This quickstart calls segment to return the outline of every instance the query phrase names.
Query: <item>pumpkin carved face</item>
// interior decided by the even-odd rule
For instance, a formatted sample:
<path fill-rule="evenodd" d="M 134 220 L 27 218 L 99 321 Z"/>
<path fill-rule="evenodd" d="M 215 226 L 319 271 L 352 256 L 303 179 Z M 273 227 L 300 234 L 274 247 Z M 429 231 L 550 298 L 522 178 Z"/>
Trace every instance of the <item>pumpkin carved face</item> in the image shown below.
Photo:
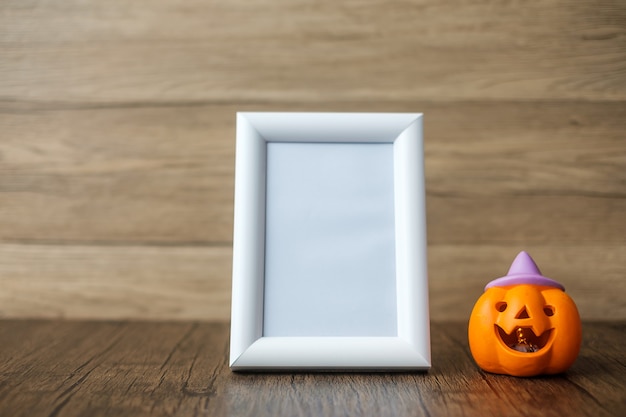
<path fill-rule="evenodd" d="M 518 376 L 532 376 L 542 374 L 552 374 L 564 372 L 572 365 L 578 354 L 582 336 L 579 314 L 573 300 L 563 291 L 562 286 L 554 286 L 552 280 L 524 283 L 529 279 L 515 280 L 511 281 L 511 270 L 508 276 L 491 283 L 476 303 L 470 317 L 468 333 L 470 348 L 475 361 L 482 369 L 488 372 Z"/>

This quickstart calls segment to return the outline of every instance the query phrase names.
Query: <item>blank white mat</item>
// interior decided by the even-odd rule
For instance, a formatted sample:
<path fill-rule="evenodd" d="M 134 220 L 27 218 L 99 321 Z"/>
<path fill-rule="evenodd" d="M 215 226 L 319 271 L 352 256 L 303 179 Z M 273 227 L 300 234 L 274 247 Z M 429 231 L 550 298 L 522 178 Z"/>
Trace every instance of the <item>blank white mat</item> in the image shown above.
<path fill-rule="evenodd" d="M 265 268 L 263 336 L 397 336 L 396 269 L 395 248 L 393 143 L 307 143 L 269 142 L 267 146 Z"/>

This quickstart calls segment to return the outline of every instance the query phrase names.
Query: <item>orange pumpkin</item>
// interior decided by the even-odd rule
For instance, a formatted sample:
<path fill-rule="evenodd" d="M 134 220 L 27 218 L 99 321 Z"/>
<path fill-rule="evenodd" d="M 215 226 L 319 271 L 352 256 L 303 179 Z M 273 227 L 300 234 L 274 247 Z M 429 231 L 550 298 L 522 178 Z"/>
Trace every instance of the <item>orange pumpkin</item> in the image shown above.
<path fill-rule="evenodd" d="M 573 364 L 579 352 L 582 336 L 580 318 L 575 303 L 565 292 L 561 284 L 548 278 L 542 276 L 532 258 L 525 252 L 521 252 L 513 263 L 508 275 L 490 282 L 476 303 L 470 317 L 468 333 L 470 349 L 476 363 L 487 372 L 517 376 L 533 376 L 543 374 L 554 374 L 564 372 Z"/>

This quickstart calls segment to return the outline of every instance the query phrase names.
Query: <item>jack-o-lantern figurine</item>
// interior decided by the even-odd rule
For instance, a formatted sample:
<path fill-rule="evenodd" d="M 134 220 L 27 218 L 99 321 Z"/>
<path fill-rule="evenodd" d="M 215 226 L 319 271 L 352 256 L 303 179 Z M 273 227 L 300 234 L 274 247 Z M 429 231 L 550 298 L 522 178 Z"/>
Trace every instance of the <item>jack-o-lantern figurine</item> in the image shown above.
<path fill-rule="evenodd" d="M 557 374 L 565 371 L 573 364 L 579 352 L 582 336 L 580 317 L 574 302 L 565 292 L 561 284 L 542 275 L 532 258 L 525 252 L 521 252 L 516 258 L 511 266 L 507 276 L 493 280 L 486 285 L 485 291 L 475 304 L 469 322 L 469 343 L 471 352 L 477 364 L 487 372 L 517 376 L 533 376 L 543 374 Z"/>

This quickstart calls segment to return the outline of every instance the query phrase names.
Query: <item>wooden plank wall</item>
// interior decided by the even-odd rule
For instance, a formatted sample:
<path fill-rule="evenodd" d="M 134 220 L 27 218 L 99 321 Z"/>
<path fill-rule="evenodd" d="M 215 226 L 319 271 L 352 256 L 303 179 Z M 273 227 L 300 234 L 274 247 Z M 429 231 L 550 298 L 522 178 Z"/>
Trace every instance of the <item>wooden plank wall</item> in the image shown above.
<path fill-rule="evenodd" d="M 7 0 L 0 3 L 0 317 L 33 317 L 171 319 L 229 319 L 233 199 L 235 112 L 244 110 L 359 111 L 424 111 L 431 317 L 437 320 L 465 320 L 486 282 L 505 273 L 517 252 L 525 248 L 533 255 L 545 274 L 563 282 L 586 319 L 626 319 L 626 2 L 619 0 L 357 0 L 153 0 L 149 1 Z"/>

